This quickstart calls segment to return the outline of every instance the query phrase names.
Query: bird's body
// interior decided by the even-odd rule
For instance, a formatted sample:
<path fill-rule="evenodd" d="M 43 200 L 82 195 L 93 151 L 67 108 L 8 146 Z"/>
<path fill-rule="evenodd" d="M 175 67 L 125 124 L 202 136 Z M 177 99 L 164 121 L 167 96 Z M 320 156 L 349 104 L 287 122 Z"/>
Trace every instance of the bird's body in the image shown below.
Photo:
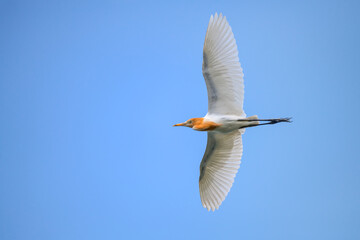
<path fill-rule="evenodd" d="M 207 146 L 200 167 L 199 187 L 202 204 L 209 210 L 214 210 L 218 208 L 229 192 L 241 162 L 242 150 L 242 138 L 245 128 L 281 122 L 289 122 L 289 118 L 271 119 L 260 119 L 256 116 L 247 117 L 243 109 L 243 101 L 244 91 L 243 74 L 238 57 L 238 52 L 234 36 L 230 27 L 225 17 L 215 14 L 210 19 L 205 39 L 203 55 L 203 63 L 202 70 L 206 83 L 208 95 L 208 112 L 206 116 L 201 118 L 192 118 L 183 123 L 173 125 L 176 126 L 186 126 L 198 131 L 207 131 L 208 135 Z M 259 123 L 265 121 L 267 123 Z"/>
<path fill-rule="evenodd" d="M 242 118 L 238 116 L 234 115 L 206 115 L 205 117 L 199 118 L 194 118 L 190 119 L 192 125 L 192 129 L 199 131 L 212 131 L 217 132 L 226 133 L 248 127 L 257 125 L 260 123 L 257 121 L 257 116 L 253 116 L 248 118 Z M 174 126 L 187 126 L 185 125 L 177 124 Z"/>

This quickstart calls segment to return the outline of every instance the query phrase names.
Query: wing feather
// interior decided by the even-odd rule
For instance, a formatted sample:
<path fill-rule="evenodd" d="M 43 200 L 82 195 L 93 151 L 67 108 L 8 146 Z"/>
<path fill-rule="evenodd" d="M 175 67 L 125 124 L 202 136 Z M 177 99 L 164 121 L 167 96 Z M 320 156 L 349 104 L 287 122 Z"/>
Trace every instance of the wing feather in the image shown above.
<path fill-rule="evenodd" d="M 242 150 L 242 139 L 240 131 L 237 130 L 229 133 L 208 132 L 208 141 L 204 156 L 200 165 L 200 169 L 199 186 L 202 205 L 209 210 L 213 210 L 218 209 L 221 204 L 224 200 L 231 188 L 235 177 L 241 162 Z"/>
<path fill-rule="evenodd" d="M 215 14 L 215 16 L 211 15 L 205 39 L 203 54 L 203 62 L 202 71 L 206 82 L 208 94 L 208 113 L 213 114 L 234 115 L 245 116 L 243 109 L 243 96 L 244 92 L 243 73 L 239 60 L 236 42 L 230 26 L 225 17 Z"/>

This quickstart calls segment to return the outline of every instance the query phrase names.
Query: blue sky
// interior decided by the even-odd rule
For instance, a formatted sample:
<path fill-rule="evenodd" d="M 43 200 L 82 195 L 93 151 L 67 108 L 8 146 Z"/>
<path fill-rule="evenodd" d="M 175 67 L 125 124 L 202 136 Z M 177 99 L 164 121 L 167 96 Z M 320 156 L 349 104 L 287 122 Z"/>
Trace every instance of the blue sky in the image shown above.
<path fill-rule="evenodd" d="M 2 1 L 0 7 L 0 240 L 47 239 L 292 239 L 360 239 L 360 154 L 359 150 L 360 88 L 359 70 L 360 62 L 360 4 L 353 1 L 181 1 Z M 239 56 L 245 75 L 245 96 L 244 109 L 249 116 L 256 114 L 263 118 L 293 116 L 294 123 L 247 129 L 243 137 L 244 149 L 242 164 L 230 193 L 217 212 L 209 212 L 201 206 L 198 188 L 199 165 L 206 146 L 206 134 L 183 128 L 171 128 L 172 124 L 207 114 L 206 86 L 201 73 L 202 49 L 209 17 L 216 12 L 222 12 L 230 22 L 239 48 Z"/>

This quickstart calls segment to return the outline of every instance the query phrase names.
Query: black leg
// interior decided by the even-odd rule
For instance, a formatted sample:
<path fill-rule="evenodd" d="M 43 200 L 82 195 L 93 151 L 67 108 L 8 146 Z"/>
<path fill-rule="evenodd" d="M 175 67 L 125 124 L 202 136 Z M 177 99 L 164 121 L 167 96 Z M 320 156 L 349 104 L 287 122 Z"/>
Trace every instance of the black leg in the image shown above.
<path fill-rule="evenodd" d="M 275 119 L 239 119 L 236 121 L 267 121 L 271 123 L 265 123 L 268 124 L 273 124 L 281 122 L 290 122 L 288 123 L 292 122 L 291 119 L 291 118 L 279 118 Z"/>
<path fill-rule="evenodd" d="M 241 129 L 242 128 L 246 128 L 259 126 L 264 125 L 274 124 L 282 122 L 286 122 L 291 123 L 291 118 L 280 118 L 276 119 L 240 119 L 236 121 L 266 121 L 268 122 L 266 123 L 261 123 L 256 125 L 252 125 L 239 128 Z"/>

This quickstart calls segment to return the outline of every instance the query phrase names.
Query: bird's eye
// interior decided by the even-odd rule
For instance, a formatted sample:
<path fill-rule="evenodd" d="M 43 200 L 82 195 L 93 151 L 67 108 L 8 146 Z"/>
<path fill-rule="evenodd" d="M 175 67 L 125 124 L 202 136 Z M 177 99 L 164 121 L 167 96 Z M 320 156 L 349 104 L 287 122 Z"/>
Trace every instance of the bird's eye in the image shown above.
<path fill-rule="evenodd" d="M 191 120 L 187 123 L 192 124 L 192 121 Z"/>

